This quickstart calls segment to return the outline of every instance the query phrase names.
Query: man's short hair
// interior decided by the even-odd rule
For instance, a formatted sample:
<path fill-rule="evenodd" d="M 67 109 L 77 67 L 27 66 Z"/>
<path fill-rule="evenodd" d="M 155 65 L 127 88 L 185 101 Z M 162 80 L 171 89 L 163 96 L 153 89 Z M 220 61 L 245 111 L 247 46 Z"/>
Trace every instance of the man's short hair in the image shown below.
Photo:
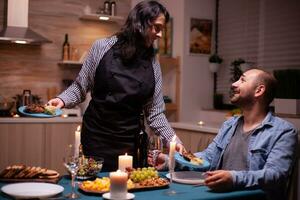
<path fill-rule="evenodd" d="M 260 68 L 254 68 L 262 72 L 259 74 L 257 79 L 258 83 L 265 85 L 265 86 L 264 101 L 267 106 L 272 102 L 275 97 L 276 94 L 277 82 L 276 78 L 273 75 L 273 74 L 263 70 Z"/>

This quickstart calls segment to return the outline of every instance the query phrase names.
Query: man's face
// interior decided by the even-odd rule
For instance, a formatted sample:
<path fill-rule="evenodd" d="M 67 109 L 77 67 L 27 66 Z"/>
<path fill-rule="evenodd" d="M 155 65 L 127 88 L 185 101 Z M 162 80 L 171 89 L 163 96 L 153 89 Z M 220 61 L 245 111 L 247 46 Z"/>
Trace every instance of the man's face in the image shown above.
<path fill-rule="evenodd" d="M 150 26 L 148 30 L 149 40 L 147 46 L 151 46 L 153 44 L 154 40 L 158 39 L 162 37 L 162 32 L 164 28 L 165 24 L 165 16 L 162 14 L 160 14 L 153 22 L 151 26 Z"/>
<path fill-rule="evenodd" d="M 255 91 L 257 87 L 257 80 L 259 72 L 258 70 L 250 70 L 248 71 L 247 71 L 243 74 L 242 75 L 239 80 L 233 83 L 231 87 L 232 92 L 230 100 L 232 104 L 234 104 L 238 106 L 243 106 L 247 105 L 252 104 L 255 98 Z"/>

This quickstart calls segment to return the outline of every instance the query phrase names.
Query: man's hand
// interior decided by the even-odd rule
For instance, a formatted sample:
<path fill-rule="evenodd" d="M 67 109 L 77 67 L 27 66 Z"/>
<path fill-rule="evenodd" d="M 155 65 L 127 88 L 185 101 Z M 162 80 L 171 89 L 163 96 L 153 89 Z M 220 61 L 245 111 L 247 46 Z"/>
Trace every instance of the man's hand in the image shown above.
<path fill-rule="evenodd" d="M 231 189 L 233 185 L 233 182 L 232 177 L 229 171 L 223 170 L 217 170 L 215 171 L 211 171 L 204 173 L 208 176 L 207 177 L 205 180 L 205 185 L 209 187 L 211 189 L 217 191 L 223 191 Z"/>

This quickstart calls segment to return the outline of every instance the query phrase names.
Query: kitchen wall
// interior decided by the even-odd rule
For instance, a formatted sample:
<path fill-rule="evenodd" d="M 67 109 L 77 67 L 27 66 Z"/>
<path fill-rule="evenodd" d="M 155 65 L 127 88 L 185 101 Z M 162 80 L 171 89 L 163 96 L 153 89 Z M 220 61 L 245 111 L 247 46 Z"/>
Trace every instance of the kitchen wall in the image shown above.
<path fill-rule="evenodd" d="M 89 4 L 94 13 L 99 7 L 103 5 L 104 0 L 53 0 L 49 1 L 29 0 L 29 18 L 28 20 L 30 28 L 52 41 L 52 43 L 39 46 L 20 45 L 12 44 L 0 44 L 0 95 L 4 96 L 8 98 L 23 92 L 23 89 L 31 89 L 33 94 L 41 96 L 44 102 L 47 100 L 47 90 L 54 87 L 58 93 L 63 88 L 62 79 L 74 79 L 80 68 L 62 67 L 57 64 L 61 60 L 62 46 L 65 33 L 69 33 L 69 41 L 72 47 L 76 47 L 81 55 L 88 50 L 90 46 L 96 39 L 106 37 L 114 33 L 119 30 L 120 25 L 116 23 L 95 21 L 80 20 L 79 18 L 83 13 L 83 9 Z M 131 4 L 130 0 L 117 1 L 117 11 L 118 15 L 127 16 Z M 0 18 L 1 30 L 4 20 L 3 16 L 4 10 L 4 0 L 0 0 Z"/>

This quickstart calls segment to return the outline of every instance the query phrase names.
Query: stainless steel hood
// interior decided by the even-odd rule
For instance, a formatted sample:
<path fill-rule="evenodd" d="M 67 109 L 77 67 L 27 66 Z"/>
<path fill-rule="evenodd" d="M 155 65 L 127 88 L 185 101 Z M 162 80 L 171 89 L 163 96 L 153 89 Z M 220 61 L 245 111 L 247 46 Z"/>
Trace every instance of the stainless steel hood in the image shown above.
<path fill-rule="evenodd" d="M 0 32 L 0 43 L 13 43 L 26 44 L 39 45 L 45 43 L 51 43 L 51 41 L 30 29 L 29 27 L 28 29 L 28 10 L 29 0 L 7 0 L 7 18 L 5 21 L 4 27 Z"/>

